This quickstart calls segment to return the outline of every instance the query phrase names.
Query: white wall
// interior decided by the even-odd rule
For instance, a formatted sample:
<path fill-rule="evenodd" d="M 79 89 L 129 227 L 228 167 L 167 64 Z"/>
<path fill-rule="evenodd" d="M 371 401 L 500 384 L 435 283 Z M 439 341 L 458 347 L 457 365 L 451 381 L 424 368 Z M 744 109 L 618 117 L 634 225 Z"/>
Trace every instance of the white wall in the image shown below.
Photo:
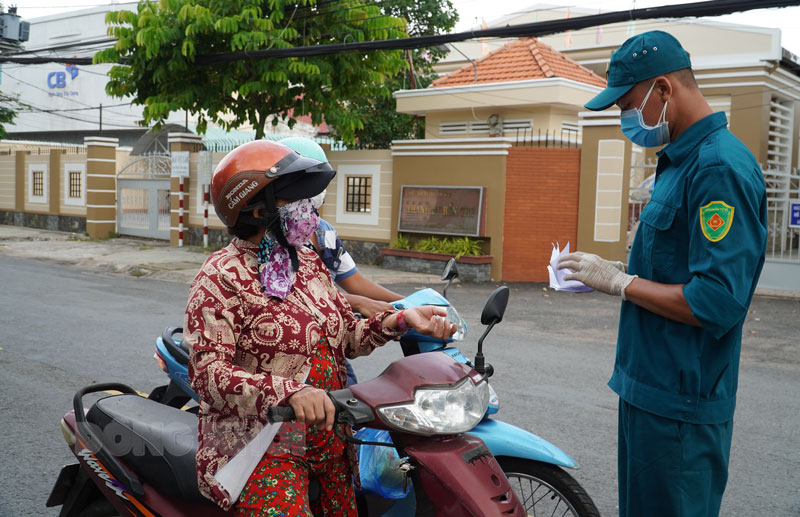
<path fill-rule="evenodd" d="M 110 64 L 69 67 L 63 64 L 52 63 L 37 65 L 3 64 L 0 85 L 4 94 L 18 95 L 20 101 L 39 109 L 52 110 L 81 110 L 56 112 L 59 114 L 20 112 L 14 122 L 6 126 L 7 132 L 24 132 L 99 130 L 99 104 L 103 105 L 102 121 L 104 130 L 117 129 L 140 129 L 134 122 L 141 118 L 141 107 L 115 106 L 131 100 L 107 96 L 105 89 Z M 42 50 L 38 55 L 52 55 L 42 49 L 73 43 L 108 39 L 104 17 L 109 10 L 136 10 L 137 3 L 133 2 L 80 10 L 38 18 L 25 19 L 31 24 L 29 41 L 25 43 L 25 50 L 31 51 Z M 65 49 L 57 51 L 58 55 L 69 56 L 90 57 L 100 46 L 88 50 Z M 185 119 L 183 113 L 173 114 L 172 122 L 183 124 Z"/>

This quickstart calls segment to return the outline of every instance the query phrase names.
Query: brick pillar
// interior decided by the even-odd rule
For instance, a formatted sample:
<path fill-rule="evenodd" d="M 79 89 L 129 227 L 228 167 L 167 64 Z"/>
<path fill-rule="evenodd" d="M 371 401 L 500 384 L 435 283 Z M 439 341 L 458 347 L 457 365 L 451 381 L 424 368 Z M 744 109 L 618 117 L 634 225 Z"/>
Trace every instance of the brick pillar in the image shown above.
<path fill-rule="evenodd" d="M 22 150 L 18 150 L 15 154 L 15 210 L 18 212 L 23 212 L 25 207 L 26 177 L 25 169 L 26 167 L 26 158 L 29 152 Z"/>
<path fill-rule="evenodd" d="M 90 137 L 85 137 L 87 157 L 86 178 L 86 230 L 88 235 L 93 238 L 107 238 L 116 232 L 116 153 L 118 145 L 118 138 Z"/>
<path fill-rule="evenodd" d="M 61 187 L 62 177 L 61 170 L 62 158 L 65 152 L 63 149 L 51 149 L 49 157 L 49 213 L 53 215 L 59 215 L 61 212 Z M 65 187 L 69 188 L 69 184 Z"/>
<path fill-rule="evenodd" d="M 170 182 L 171 188 L 170 204 L 171 208 L 170 245 L 177 246 L 181 241 L 180 231 L 181 225 L 181 211 L 180 178 L 172 177 Z M 202 137 L 191 133 L 169 133 L 168 138 L 170 152 L 185 152 L 196 153 L 203 149 Z M 188 243 L 188 237 L 191 191 L 191 178 L 183 178 L 183 219 L 182 224 L 183 230 L 182 241 L 184 245 Z"/>
<path fill-rule="evenodd" d="M 577 249 L 584 252 L 594 253 L 606 259 L 626 261 L 627 229 L 632 143 L 621 133 L 618 112 L 580 113 L 580 123 L 582 130 L 580 173 Z"/>

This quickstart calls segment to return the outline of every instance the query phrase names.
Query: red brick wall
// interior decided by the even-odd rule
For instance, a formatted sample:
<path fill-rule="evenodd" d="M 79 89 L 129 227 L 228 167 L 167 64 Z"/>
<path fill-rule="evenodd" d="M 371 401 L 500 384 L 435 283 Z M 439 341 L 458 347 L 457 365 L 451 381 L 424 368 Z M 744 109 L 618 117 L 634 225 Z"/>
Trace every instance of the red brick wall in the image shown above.
<path fill-rule="evenodd" d="M 573 148 L 521 148 L 515 147 L 510 149 L 507 161 L 502 276 L 503 281 L 549 282 L 547 267 L 553 243 L 560 243 L 562 249 L 569 240 L 572 250 L 576 246 L 579 199 L 580 150 Z"/>

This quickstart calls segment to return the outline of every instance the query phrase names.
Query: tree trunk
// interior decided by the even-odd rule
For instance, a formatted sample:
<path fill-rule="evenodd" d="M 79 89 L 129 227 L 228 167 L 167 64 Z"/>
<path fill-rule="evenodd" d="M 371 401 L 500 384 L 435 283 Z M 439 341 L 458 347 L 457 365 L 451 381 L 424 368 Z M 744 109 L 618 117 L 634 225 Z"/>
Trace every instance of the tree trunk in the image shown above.
<path fill-rule="evenodd" d="M 259 140 L 263 138 L 265 134 L 265 126 L 268 115 L 260 110 L 256 110 L 256 116 L 257 122 L 255 126 L 256 134 L 256 139 Z"/>

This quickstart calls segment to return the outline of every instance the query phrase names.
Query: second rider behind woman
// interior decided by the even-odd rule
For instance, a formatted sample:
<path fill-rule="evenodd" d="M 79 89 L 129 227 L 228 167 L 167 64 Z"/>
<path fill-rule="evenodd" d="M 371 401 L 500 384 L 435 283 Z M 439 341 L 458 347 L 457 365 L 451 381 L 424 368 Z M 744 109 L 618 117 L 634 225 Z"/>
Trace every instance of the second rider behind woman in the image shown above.
<path fill-rule="evenodd" d="M 325 392 L 345 386 L 345 359 L 365 355 L 410 328 L 438 338 L 448 338 L 455 330 L 440 307 L 419 307 L 397 312 L 384 310 L 367 319 L 357 319 L 341 293 L 333 286 L 330 275 L 317 254 L 303 246 L 317 227 L 317 214 L 309 199 L 323 191 L 335 173 L 327 163 L 300 155 L 277 142 L 257 141 L 239 146 L 221 161 L 212 177 L 211 193 L 216 212 L 233 236 L 231 243 L 208 258 L 192 284 L 184 323 L 185 335 L 191 349 L 189 372 L 192 386 L 200 398 L 199 419 L 199 444 L 196 458 L 200 491 L 226 510 L 235 506 L 239 515 L 312 515 L 307 498 L 308 476 L 313 475 L 320 479 L 321 492 L 314 515 L 356 516 L 351 477 L 358 478 L 354 450 L 332 431 L 334 408 Z M 253 423 L 266 424 L 268 407 L 289 404 L 296 412 L 298 425 L 285 425 L 256 468 L 237 501 L 213 477 L 253 435 Z"/>

